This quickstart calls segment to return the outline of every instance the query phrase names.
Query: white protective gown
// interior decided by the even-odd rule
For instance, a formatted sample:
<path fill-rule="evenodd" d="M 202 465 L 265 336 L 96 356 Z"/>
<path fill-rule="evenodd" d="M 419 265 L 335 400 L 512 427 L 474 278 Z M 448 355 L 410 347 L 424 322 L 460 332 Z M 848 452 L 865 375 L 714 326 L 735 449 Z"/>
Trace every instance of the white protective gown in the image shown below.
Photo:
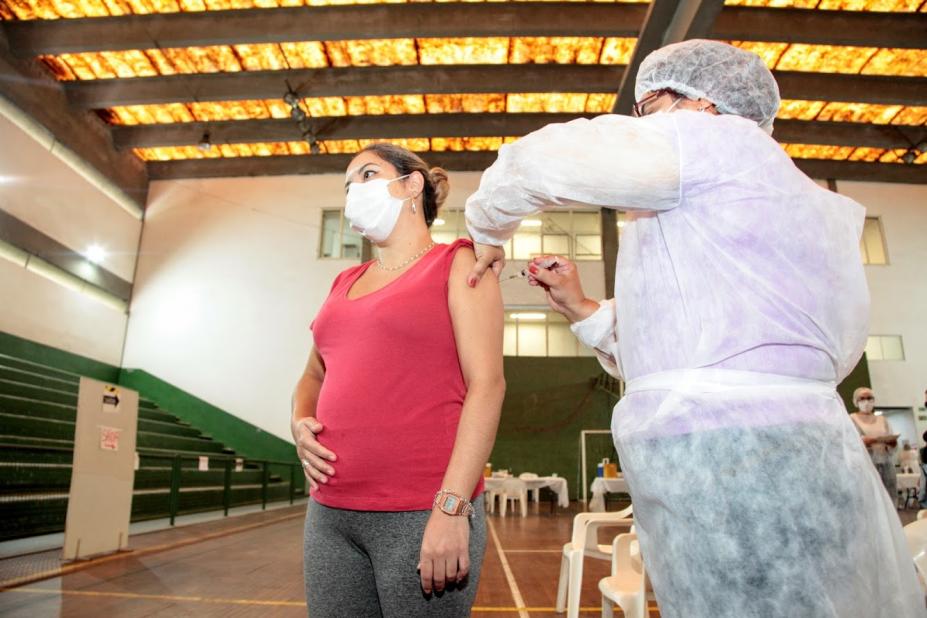
<path fill-rule="evenodd" d="M 781 147 L 752 121 L 734 116 L 681 111 L 638 118 L 611 115 L 546 127 L 502 148 L 465 208 L 470 231 L 475 241 L 497 245 L 511 237 L 523 217 L 551 208 L 580 204 L 630 211 L 620 240 L 614 300 L 603 301 L 597 313 L 572 327 L 579 338 L 597 352 L 606 371 L 627 381 L 626 395 L 613 411 L 612 432 L 633 500 L 644 558 L 663 617 L 927 617 L 924 601 L 896 512 L 835 389 L 861 357 L 868 329 L 869 298 L 858 246 L 865 210 L 855 201 L 820 187 L 797 169 Z"/>

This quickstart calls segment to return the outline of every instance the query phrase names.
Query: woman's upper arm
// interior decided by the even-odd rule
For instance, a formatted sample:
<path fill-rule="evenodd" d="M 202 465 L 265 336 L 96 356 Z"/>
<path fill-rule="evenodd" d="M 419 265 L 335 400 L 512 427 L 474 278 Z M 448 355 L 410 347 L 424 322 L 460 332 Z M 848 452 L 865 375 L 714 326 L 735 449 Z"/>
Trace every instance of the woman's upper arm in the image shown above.
<path fill-rule="evenodd" d="M 471 288 L 466 284 L 466 277 L 475 263 L 474 251 L 468 247 L 460 247 L 454 257 L 448 282 L 448 302 L 462 371 L 468 386 L 475 381 L 497 382 L 503 378 L 502 350 L 504 313 L 501 292 L 498 280 L 495 276 L 484 276 L 475 287 Z"/>
<path fill-rule="evenodd" d="M 313 345 L 304 371 L 303 376 L 313 378 L 319 381 L 324 380 L 325 370 L 324 361 L 317 347 Z"/>

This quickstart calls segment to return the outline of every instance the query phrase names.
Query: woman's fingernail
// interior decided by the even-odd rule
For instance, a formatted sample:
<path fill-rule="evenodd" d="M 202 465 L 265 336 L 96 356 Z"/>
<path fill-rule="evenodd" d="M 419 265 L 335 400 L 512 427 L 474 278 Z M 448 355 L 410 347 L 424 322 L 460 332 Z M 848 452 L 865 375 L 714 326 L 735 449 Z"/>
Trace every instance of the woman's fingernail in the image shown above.
<path fill-rule="evenodd" d="M 538 272 L 538 268 L 534 264 L 530 264 L 528 267 L 529 272 L 533 273 L 537 273 Z"/>

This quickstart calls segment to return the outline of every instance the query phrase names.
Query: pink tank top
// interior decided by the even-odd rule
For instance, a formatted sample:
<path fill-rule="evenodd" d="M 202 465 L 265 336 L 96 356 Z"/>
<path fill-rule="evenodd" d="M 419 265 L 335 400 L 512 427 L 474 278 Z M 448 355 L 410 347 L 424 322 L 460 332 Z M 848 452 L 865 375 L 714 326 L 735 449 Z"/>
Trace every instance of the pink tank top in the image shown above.
<path fill-rule="evenodd" d="M 467 389 L 459 362 L 448 304 L 448 277 L 457 249 L 472 246 L 469 240 L 459 240 L 449 245 L 439 243 L 396 279 L 380 289 L 349 301 L 347 293 L 373 261 L 346 270 L 335 279 L 330 294 L 311 326 L 317 348 L 325 363 L 325 374 L 315 413 L 325 427 L 317 439 L 336 454 L 335 474 L 310 495 L 321 504 L 337 508 L 378 511 L 429 510 L 448 466 Z M 472 496 L 477 496 L 483 489 L 482 478 Z"/>

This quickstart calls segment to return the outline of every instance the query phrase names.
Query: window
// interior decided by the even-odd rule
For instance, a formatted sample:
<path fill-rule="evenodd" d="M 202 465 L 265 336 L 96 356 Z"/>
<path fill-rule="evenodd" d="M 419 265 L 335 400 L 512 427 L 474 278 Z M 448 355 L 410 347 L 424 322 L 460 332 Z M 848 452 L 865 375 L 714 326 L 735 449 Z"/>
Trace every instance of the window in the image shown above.
<path fill-rule="evenodd" d="M 537 255 L 548 254 L 556 254 L 563 255 L 575 260 L 602 260 L 601 220 L 598 212 L 578 211 L 560 211 L 540 214 L 525 218 L 511 240 L 504 245 L 506 254 L 510 259 L 527 260 Z M 459 238 L 468 238 L 464 213 L 458 210 L 447 210 L 440 213 L 432 228 L 432 236 L 436 242 L 447 243 Z"/>
<path fill-rule="evenodd" d="M 871 265 L 884 265 L 888 263 L 884 239 L 884 234 L 880 218 L 876 217 L 866 217 L 862 236 L 860 240 L 860 250 L 864 264 Z"/>
<path fill-rule="evenodd" d="M 868 360 L 886 360 L 901 361 L 905 360 L 903 345 L 901 336 L 897 335 L 873 335 L 868 337 L 866 348 L 866 355 Z"/>
<path fill-rule="evenodd" d="M 594 356 L 594 352 L 580 343 L 573 334 L 566 319 L 559 314 L 548 310 L 531 308 L 525 309 L 509 308 L 506 312 L 504 330 L 504 356 L 564 357 Z"/>
<path fill-rule="evenodd" d="M 320 251 L 319 256 L 323 258 L 357 259 L 361 258 L 362 237 L 351 229 L 349 224 L 343 215 L 343 209 L 322 210 L 322 217 Z"/>

